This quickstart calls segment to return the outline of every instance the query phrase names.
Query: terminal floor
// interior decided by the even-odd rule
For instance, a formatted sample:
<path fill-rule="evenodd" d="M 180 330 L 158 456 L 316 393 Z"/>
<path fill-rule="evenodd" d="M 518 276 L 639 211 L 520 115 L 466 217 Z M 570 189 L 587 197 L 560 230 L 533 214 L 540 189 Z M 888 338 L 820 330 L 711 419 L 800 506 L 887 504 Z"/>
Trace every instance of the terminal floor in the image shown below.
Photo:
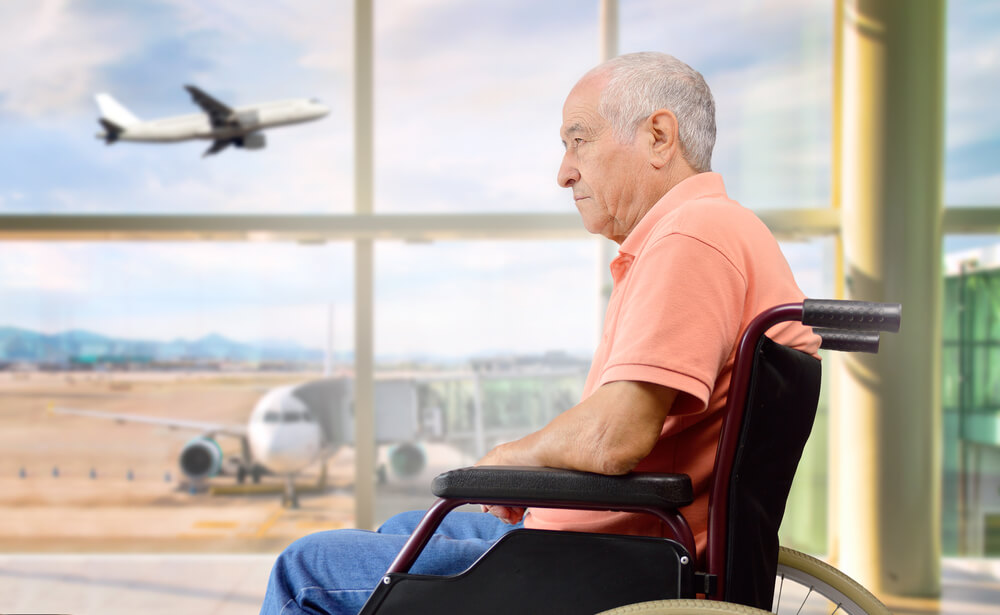
<path fill-rule="evenodd" d="M 27 554 L 23 555 L 0 555 L 0 613 L 46 613 L 119 615 L 139 613 L 150 614 L 236 615 L 257 613 L 274 555 L 204 555 L 162 554 L 82 555 Z M 1000 613 L 1000 560 L 947 559 L 943 566 L 943 596 L 941 600 L 907 599 L 887 599 L 888 606 L 898 615 L 983 615 Z"/>

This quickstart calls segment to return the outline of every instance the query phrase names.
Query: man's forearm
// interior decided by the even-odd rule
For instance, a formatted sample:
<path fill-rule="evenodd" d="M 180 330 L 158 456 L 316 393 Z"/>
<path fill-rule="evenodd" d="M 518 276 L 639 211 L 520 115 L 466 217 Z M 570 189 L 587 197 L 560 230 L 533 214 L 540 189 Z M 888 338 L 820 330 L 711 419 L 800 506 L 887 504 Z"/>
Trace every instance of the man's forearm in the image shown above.
<path fill-rule="evenodd" d="M 658 440 L 663 423 L 676 396 L 676 391 L 657 385 L 633 382 L 616 382 L 604 385 L 585 401 L 561 414 L 543 428 L 518 440 L 499 445 L 480 461 L 478 465 L 515 465 L 538 466 L 572 469 L 605 474 L 623 474 L 632 470 L 652 449 Z"/>

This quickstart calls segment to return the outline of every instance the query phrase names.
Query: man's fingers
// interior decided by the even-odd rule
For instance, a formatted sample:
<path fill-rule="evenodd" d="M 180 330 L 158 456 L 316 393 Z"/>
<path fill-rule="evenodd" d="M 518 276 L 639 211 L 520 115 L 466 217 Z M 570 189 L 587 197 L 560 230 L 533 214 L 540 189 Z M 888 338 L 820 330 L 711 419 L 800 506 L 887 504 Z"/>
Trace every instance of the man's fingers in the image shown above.
<path fill-rule="evenodd" d="M 493 505 L 482 505 L 482 510 L 495 516 L 502 521 L 509 524 L 515 524 L 521 521 L 525 512 L 525 508 L 512 507 Z"/>

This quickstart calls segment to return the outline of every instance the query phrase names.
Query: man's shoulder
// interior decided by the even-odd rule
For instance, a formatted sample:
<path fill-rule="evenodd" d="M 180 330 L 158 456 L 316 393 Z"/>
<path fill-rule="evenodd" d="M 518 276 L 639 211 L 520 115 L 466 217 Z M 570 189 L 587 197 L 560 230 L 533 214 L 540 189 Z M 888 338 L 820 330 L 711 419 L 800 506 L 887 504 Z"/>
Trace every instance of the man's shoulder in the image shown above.
<path fill-rule="evenodd" d="M 710 195 L 685 202 L 660 221 L 653 234 L 658 238 L 674 234 L 685 235 L 718 243 L 728 243 L 734 239 L 750 237 L 763 233 L 769 234 L 768 229 L 752 211 L 723 195 Z"/>

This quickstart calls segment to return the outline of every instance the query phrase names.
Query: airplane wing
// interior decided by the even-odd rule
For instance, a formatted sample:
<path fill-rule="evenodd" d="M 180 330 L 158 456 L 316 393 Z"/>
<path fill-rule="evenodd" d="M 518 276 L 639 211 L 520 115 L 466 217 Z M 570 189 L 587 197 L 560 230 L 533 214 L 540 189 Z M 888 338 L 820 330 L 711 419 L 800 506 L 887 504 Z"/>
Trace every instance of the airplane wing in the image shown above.
<path fill-rule="evenodd" d="M 216 139 L 208 149 L 203 153 L 202 157 L 213 155 L 226 148 L 231 142 L 231 140 Z"/>
<path fill-rule="evenodd" d="M 143 423 L 163 426 L 175 429 L 185 429 L 203 432 L 209 434 L 221 434 L 244 438 L 247 434 L 247 426 L 215 423 L 191 420 L 162 418 L 131 414 L 104 412 L 100 411 L 59 407 L 53 407 L 51 413 L 80 416 L 112 420 L 119 422 L 130 422 Z"/>
<path fill-rule="evenodd" d="M 233 113 L 233 109 L 193 85 L 184 85 L 185 89 L 191 94 L 194 101 L 197 104 L 209 115 L 213 127 L 222 127 L 230 124 Z"/>

